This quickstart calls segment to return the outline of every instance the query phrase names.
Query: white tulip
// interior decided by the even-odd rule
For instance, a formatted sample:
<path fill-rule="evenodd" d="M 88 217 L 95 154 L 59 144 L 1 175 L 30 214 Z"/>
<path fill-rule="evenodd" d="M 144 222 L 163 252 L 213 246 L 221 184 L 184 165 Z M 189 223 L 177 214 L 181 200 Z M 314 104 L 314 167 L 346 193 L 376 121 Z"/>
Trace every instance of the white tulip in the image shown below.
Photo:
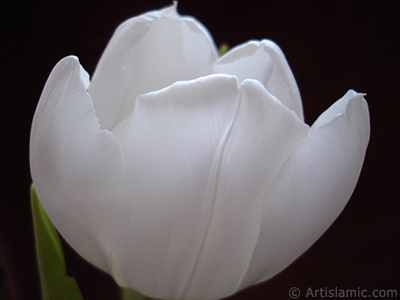
<path fill-rule="evenodd" d="M 130 287 L 148 296 L 160 299 L 219 299 L 272 277 L 289 265 L 317 240 L 341 212 L 352 194 L 362 167 L 369 138 L 369 111 L 363 96 L 351 90 L 322 114 L 311 127 L 304 123 L 301 100 L 295 80 L 281 50 L 271 40 L 251 41 L 235 48 L 219 58 L 213 41 L 207 30 L 193 18 L 178 16 L 175 4 L 162 10 L 150 12 L 126 21 L 116 31 L 105 51 L 91 80 L 76 57 L 70 56 L 63 59 L 55 66 L 46 83 L 35 114 L 31 131 L 30 158 L 33 181 L 40 201 L 54 225 L 75 250 L 91 263 L 112 275 L 120 285 Z"/>

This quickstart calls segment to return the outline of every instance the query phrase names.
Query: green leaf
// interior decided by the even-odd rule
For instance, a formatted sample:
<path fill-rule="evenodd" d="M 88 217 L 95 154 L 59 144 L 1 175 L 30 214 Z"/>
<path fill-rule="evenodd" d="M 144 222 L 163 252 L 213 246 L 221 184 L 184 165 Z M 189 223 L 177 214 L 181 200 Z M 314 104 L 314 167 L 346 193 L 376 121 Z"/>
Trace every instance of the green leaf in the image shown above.
<path fill-rule="evenodd" d="M 218 51 L 219 55 L 220 56 L 221 56 L 226 53 L 229 49 L 229 45 L 226 43 L 222 43 L 219 47 Z"/>
<path fill-rule="evenodd" d="M 57 232 L 42 207 L 39 201 L 33 186 L 32 184 L 31 189 L 31 206 L 32 210 L 36 245 L 36 251 L 38 263 L 43 300 L 84 300 L 75 279 L 66 274 L 66 267 L 61 243 Z"/>
<path fill-rule="evenodd" d="M 143 295 L 129 288 L 121 288 L 121 299 L 124 300 L 153 300 L 153 299 Z"/>

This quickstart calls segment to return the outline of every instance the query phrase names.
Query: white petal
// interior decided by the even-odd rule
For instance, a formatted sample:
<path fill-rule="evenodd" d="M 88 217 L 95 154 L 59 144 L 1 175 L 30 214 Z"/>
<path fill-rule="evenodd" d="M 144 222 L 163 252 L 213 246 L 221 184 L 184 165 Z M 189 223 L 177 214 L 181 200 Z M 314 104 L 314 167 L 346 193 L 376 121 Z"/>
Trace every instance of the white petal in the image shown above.
<path fill-rule="evenodd" d="M 349 101 L 356 97 L 360 97 L 364 94 L 359 94 L 353 90 L 349 90 L 342 98 L 337 101 L 323 113 L 318 117 L 318 118 L 313 124 L 311 130 L 315 130 L 324 125 L 332 121 L 333 119 L 342 114 L 345 113 L 347 105 L 348 105 Z"/>
<path fill-rule="evenodd" d="M 262 224 L 259 240 L 246 277 L 240 288 L 263 281 L 275 275 L 292 262 L 316 241 L 332 223 L 344 208 L 354 189 L 359 176 L 364 159 L 370 131 L 368 108 L 366 103 L 361 94 L 351 91 L 322 115 L 317 123 L 317 128 L 310 130 L 309 136 L 300 145 L 288 160 L 272 182 L 265 195 Z"/>
<path fill-rule="evenodd" d="M 40 201 L 51 220 L 66 240 L 85 258 L 100 268 L 109 271 L 108 253 L 121 236 L 129 221 L 129 213 L 124 208 L 123 198 L 121 187 L 122 164 L 120 152 L 118 147 L 109 131 L 101 130 L 94 112 L 90 97 L 85 90 L 88 84 L 88 75 L 79 64 L 77 57 L 66 57 L 55 66 L 49 77 L 42 94 L 34 117 L 31 134 L 30 149 L 31 170 L 34 184 Z"/>
<path fill-rule="evenodd" d="M 94 101 L 94 106 L 102 127 L 110 129 L 132 112 L 137 95 L 157 90 L 166 87 L 179 80 L 186 80 L 205 75 L 217 58 L 217 52 L 211 37 L 205 28 L 193 18 L 188 17 L 182 18 L 176 12 L 176 5 L 161 11 L 155 11 L 130 19 L 119 26 L 104 53 L 95 72 L 89 91 Z"/>
<path fill-rule="evenodd" d="M 268 40 L 251 41 L 232 49 L 219 59 L 213 68 L 211 73 L 215 74 L 220 73 L 235 75 L 242 81 L 246 79 L 254 79 L 260 81 L 268 91 L 280 100 L 283 104 L 296 113 L 299 118 L 303 120 L 303 113 L 300 95 L 295 79 L 281 49 L 274 43 Z"/>
<path fill-rule="evenodd" d="M 213 75 L 188 82 L 179 82 L 163 90 L 138 97 L 134 112 L 112 131 L 121 144 L 133 199 L 131 223 L 126 235 L 112 252 L 117 271 L 131 287 L 152 297 L 166 299 L 217 299 L 233 293 L 246 272 L 258 235 L 264 190 L 274 175 L 299 142 L 308 133 L 308 128 L 294 114 L 268 93 L 258 81 L 249 80 L 239 86 L 235 77 L 224 75 Z"/>

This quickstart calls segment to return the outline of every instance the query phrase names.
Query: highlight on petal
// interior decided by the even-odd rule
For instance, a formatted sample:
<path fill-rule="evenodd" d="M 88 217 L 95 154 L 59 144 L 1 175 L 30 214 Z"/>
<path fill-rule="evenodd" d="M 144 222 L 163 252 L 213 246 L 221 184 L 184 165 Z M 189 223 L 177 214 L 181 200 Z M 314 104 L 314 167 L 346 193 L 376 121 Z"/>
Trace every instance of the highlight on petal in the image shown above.
<path fill-rule="evenodd" d="M 120 238 L 129 221 L 129 213 L 125 208 L 124 182 L 121 176 L 123 168 L 119 148 L 109 131 L 101 130 L 92 105 L 90 97 L 86 91 L 88 76 L 79 63 L 77 58 L 71 56 L 63 59 L 56 65 L 51 73 L 41 96 L 33 121 L 30 144 L 30 158 L 32 178 L 40 201 L 47 214 L 55 226 L 75 250 L 92 263 L 103 270 L 110 271 L 107 254 Z"/>
<path fill-rule="evenodd" d="M 301 120 L 303 120 L 303 112 L 300 94 L 295 79 L 282 51 L 276 44 L 269 40 L 263 40 L 261 41 L 251 41 L 236 47 L 229 51 L 216 62 L 212 69 L 211 73 L 214 74 L 222 73 L 234 75 L 238 77 L 240 82 L 246 79 L 254 79 L 259 81 L 264 85 L 266 89 L 290 109 L 294 111 Z"/>
<path fill-rule="evenodd" d="M 113 129 L 113 133 L 121 145 L 126 167 L 126 174 L 134 201 L 131 212 L 132 216 L 128 231 L 111 253 L 118 272 L 132 288 L 151 297 L 169 299 L 199 299 L 217 299 L 231 294 L 240 283 L 246 271 L 258 237 L 264 190 L 273 176 L 309 130 L 294 114 L 268 93 L 258 81 L 248 80 L 239 85 L 235 76 L 211 75 L 193 81 L 179 82 L 165 89 L 138 97 L 134 112 Z"/>
<path fill-rule="evenodd" d="M 246 276 L 240 287 L 243 288 L 256 282 L 261 282 L 272 277 L 282 270 L 297 258 L 317 240 L 339 215 L 349 199 L 354 189 L 362 167 L 369 138 L 370 130 L 368 107 L 361 94 L 351 91 L 325 112 L 311 129 L 308 136 L 286 162 L 269 186 L 265 194 L 261 230 L 256 248 Z"/>
<path fill-rule="evenodd" d="M 153 11 L 128 20 L 119 26 L 106 49 L 98 65 L 91 84 L 89 88 L 89 92 L 93 99 L 95 109 L 100 121 L 101 127 L 110 129 L 115 126 L 133 110 L 137 96 L 166 87 L 179 80 L 189 80 L 205 75 L 217 58 L 217 51 L 212 38 L 204 26 L 191 17 L 180 17 L 176 11 L 176 4 L 161 11 Z"/>

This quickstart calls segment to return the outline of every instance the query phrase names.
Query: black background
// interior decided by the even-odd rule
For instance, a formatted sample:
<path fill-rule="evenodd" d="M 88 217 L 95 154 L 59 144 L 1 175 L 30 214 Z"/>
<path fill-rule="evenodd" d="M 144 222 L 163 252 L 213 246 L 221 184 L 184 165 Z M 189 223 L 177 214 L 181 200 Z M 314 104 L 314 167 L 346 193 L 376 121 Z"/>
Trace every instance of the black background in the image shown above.
<path fill-rule="evenodd" d="M 364 167 L 357 188 L 344 211 L 318 242 L 285 271 L 269 281 L 241 292 L 228 299 L 289 299 L 288 292 L 291 286 L 300 288 L 303 298 L 308 288 L 388 289 L 400 289 L 400 279 L 399 162 L 399 75 L 400 1 L 242 1 L 202 1 L 180 0 L 178 9 L 181 14 L 193 15 L 209 29 L 217 45 L 227 41 L 231 47 L 251 39 L 269 38 L 278 43 L 284 52 L 295 75 L 303 100 L 306 122 L 310 124 L 326 109 L 350 88 L 366 93 L 371 115 L 371 138 Z M 169 5 L 171 1 L 119 1 L 12 1 L 1 6 L 1 152 L 0 239 L 0 299 L 40 299 L 29 203 L 29 188 L 31 180 L 29 170 L 28 149 L 30 125 L 42 88 L 52 68 L 62 57 L 72 54 L 77 55 L 86 70 L 92 74 L 103 50 L 117 25 L 129 17 Z M 76 277 L 86 300 L 117 299 L 117 289 L 111 278 L 90 266 L 77 256 L 68 246 L 64 244 L 69 273 Z"/>

